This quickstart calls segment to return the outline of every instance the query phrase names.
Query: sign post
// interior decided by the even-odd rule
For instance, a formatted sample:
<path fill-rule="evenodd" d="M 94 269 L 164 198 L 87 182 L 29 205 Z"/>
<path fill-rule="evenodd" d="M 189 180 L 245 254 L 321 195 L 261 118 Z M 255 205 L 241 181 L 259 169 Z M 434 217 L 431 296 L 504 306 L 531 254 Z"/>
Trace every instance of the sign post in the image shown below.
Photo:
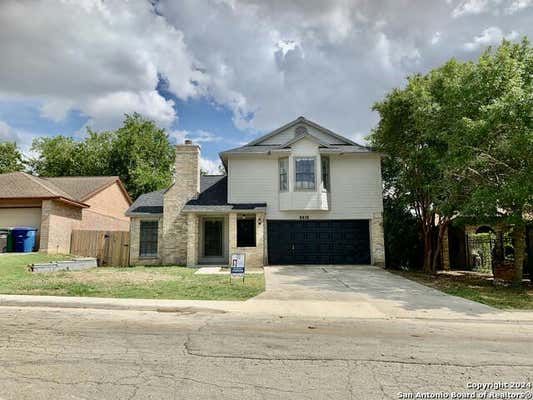
<path fill-rule="evenodd" d="M 242 277 L 244 283 L 245 273 L 245 254 L 232 254 L 231 256 L 230 267 L 230 283 L 232 278 L 238 278 Z"/>

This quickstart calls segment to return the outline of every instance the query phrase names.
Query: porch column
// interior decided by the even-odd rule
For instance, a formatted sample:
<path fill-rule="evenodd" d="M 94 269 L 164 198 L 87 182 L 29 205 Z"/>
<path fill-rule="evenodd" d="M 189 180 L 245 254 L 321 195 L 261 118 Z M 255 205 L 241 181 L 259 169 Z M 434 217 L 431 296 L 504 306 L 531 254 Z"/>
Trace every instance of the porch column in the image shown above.
<path fill-rule="evenodd" d="M 378 266 L 385 267 L 385 252 L 384 239 L 383 222 L 383 218 L 382 213 L 373 213 L 370 230 L 371 230 L 371 254 L 372 264 Z"/>
<path fill-rule="evenodd" d="M 257 212 L 255 217 L 256 239 L 256 244 L 255 251 L 251 251 L 250 256 L 251 260 L 250 267 L 263 267 L 264 263 L 265 250 L 264 241 L 265 213 Z"/>
<path fill-rule="evenodd" d="M 187 267 L 195 267 L 198 263 L 198 216 L 192 212 L 187 215 L 187 252 Z"/>
<path fill-rule="evenodd" d="M 229 228 L 229 239 L 228 237 L 229 245 L 229 255 L 231 258 L 231 254 L 236 252 L 237 248 L 237 214 L 235 213 L 230 213 L 228 218 Z"/>

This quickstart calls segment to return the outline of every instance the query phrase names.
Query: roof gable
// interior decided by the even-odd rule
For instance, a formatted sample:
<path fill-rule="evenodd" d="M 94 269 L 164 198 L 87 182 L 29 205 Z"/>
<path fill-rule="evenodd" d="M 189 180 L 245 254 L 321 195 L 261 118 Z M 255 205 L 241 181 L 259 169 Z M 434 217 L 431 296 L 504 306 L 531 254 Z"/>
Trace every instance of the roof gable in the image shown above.
<path fill-rule="evenodd" d="M 331 131 L 303 117 L 299 117 L 293 121 L 247 144 L 247 146 L 276 145 L 281 145 L 297 137 L 305 134 L 309 134 L 315 137 L 325 144 L 346 145 L 358 145 L 349 139 Z"/>
<path fill-rule="evenodd" d="M 295 143 L 303 139 L 307 139 L 317 144 L 321 147 L 324 147 L 329 148 L 330 146 L 329 144 L 321 140 L 315 136 L 306 132 L 304 133 L 296 136 L 292 139 L 285 143 L 279 146 L 281 148 L 285 148 L 290 147 Z"/>
<path fill-rule="evenodd" d="M 60 188 L 77 200 L 84 201 L 120 180 L 117 176 L 97 176 L 93 177 L 77 176 L 70 176 L 68 177 L 43 177 L 42 179 Z"/>

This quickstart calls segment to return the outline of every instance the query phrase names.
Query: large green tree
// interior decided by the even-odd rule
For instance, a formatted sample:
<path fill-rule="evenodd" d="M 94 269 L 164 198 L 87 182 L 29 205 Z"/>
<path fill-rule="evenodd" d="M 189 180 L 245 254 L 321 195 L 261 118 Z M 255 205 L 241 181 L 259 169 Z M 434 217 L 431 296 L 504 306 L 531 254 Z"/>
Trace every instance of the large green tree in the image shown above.
<path fill-rule="evenodd" d="M 81 159 L 79 151 L 80 143 L 69 137 L 59 135 L 54 137 L 39 137 L 34 139 L 31 150 L 36 154 L 36 157 L 30 159 L 29 163 L 34 173 L 41 176 L 47 176 L 51 177 L 58 176 L 73 176 L 80 175 L 81 169 L 80 167 Z"/>
<path fill-rule="evenodd" d="M 24 171 L 24 164 L 21 152 L 18 150 L 16 143 L 12 142 L 0 142 L 0 173 L 4 173 L 20 171 Z"/>
<path fill-rule="evenodd" d="M 169 140 L 168 136 L 163 129 L 157 127 L 155 123 L 135 113 L 127 116 L 122 127 L 116 131 L 112 141 L 111 159 L 109 164 L 114 173 L 119 175 L 134 198 L 143 193 L 170 186 L 174 164 L 175 151 Z"/>
<path fill-rule="evenodd" d="M 372 145 L 386 155 L 383 162 L 383 171 L 386 196 L 409 209 L 414 213 L 418 221 L 424 245 L 423 267 L 426 272 L 434 272 L 437 266 L 441 249 L 441 240 L 449 224 L 457 216 L 457 212 L 464 200 L 463 189 L 448 150 L 448 138 L 453 132 L 457 123 L 457 109 L 451 90 L 469 69 L 463 65 L 453 61 L 443 67 L 424 76 L 418 75 L 409 78 L 406 88 L 393 90 L 383 101 L 375 104 L 374 109 L 380 114 L 380 122 L 370 137 Z"/>
<path fill-rule="evenodd" d="M 461 169 L 461 177 L 470 189 L 468 200 L 463 210 L 465 214 L 487 219 L 495 216 L 513 226 L 513 235 L 515 251 L 515 282 L 521 282 L 525 250 L 525 225 L 533 216 L 533 49 L 528 40 L 524 39 L 521 44 L 513 44 L 506 41 L 495 51 L 488 50 L 482 55 L 468 79 L 463 82 L 463 90 L 470 94 L 470 99 L 476 105 L 475 112 L 463 116 L 461 129 L 450 143 L 450 150 Z"/>
<path fill-rule="evenodd" d="M 38 138 L 33 141 L 32 150 L 38 155 L 30 161 L 33 172 L 41 176 L 85 176 L 118 175 L 125 185 L 130 195 L 134 198 L 145 192 L 159 189 L 170 186 L 174 164 L 174 150 L 164 129 L 158 128 L 155 123 L 135 113 L 126 117 L 122 127 L 115 131 L 96 132 L 89 128 L 84 138 L 80 141 L 60 135 L 54 137 Z"/>
<path fill-rule="evenodd" d="M 385 194 L 410 207 L 418 219 L 424 243 L 424 269 L 429 272 L 434 271 L 438 262 L 442 234 L 453 219 L 460 214 L 490 219 L 499 216 L 514 224 L 516 232 L 521 232 L 515 241 L 517 266 L 522 262 L 523 252 L 523 221 L 524 212 L 531 204 L 531 156 L 532 87 L 531 45 L 526 39 L 520 44 L 504 43 L 494 52 L 489 48 L 477 63 L 463 63 L 453 60 L 425 75 L 417 75 L 409 78 L 405 88 L 393 90 L 385 99 L 374 106 L 382 118 L 370 137 L 372 144 L 386 155 L 383 163 Z"/>

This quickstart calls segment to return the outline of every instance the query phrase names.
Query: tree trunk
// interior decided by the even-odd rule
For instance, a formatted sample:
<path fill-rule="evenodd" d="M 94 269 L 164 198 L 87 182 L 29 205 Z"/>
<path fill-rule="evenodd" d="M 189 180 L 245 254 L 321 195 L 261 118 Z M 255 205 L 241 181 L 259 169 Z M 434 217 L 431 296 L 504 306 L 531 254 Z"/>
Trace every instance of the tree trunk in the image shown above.
<path fill-rule="evenodd" d="M 433 255 L 433 244 L 431 232 L 429 229 L 428 231 L 424 231 L 424 261 L 423 268 L 424 272 L 428 273 L 432 273 L 433 271 L 432 265 Z"/>
<path fill-rule="evenodd" d="M 515 226 L 513 230 L 514 254 L 514 266 L 515 272 L 514 283 L 521 286 L 523 275 L 523 266 L 525 258 L 526 243 L 525 236 L 525 230 L 524 226 Z"/>
<path fill-rule="evenodd" d="M 447 225 L 448 224 L 444 223 L 440 225 L 439 226 L 438 233 L 435 245 L 435 248 L 433 256 L 432 266 L 433 272 L 437 273 L 436 272 L 440 254 L 442 249 L 442 242 L 444 235 L 446 231 Z"/>

